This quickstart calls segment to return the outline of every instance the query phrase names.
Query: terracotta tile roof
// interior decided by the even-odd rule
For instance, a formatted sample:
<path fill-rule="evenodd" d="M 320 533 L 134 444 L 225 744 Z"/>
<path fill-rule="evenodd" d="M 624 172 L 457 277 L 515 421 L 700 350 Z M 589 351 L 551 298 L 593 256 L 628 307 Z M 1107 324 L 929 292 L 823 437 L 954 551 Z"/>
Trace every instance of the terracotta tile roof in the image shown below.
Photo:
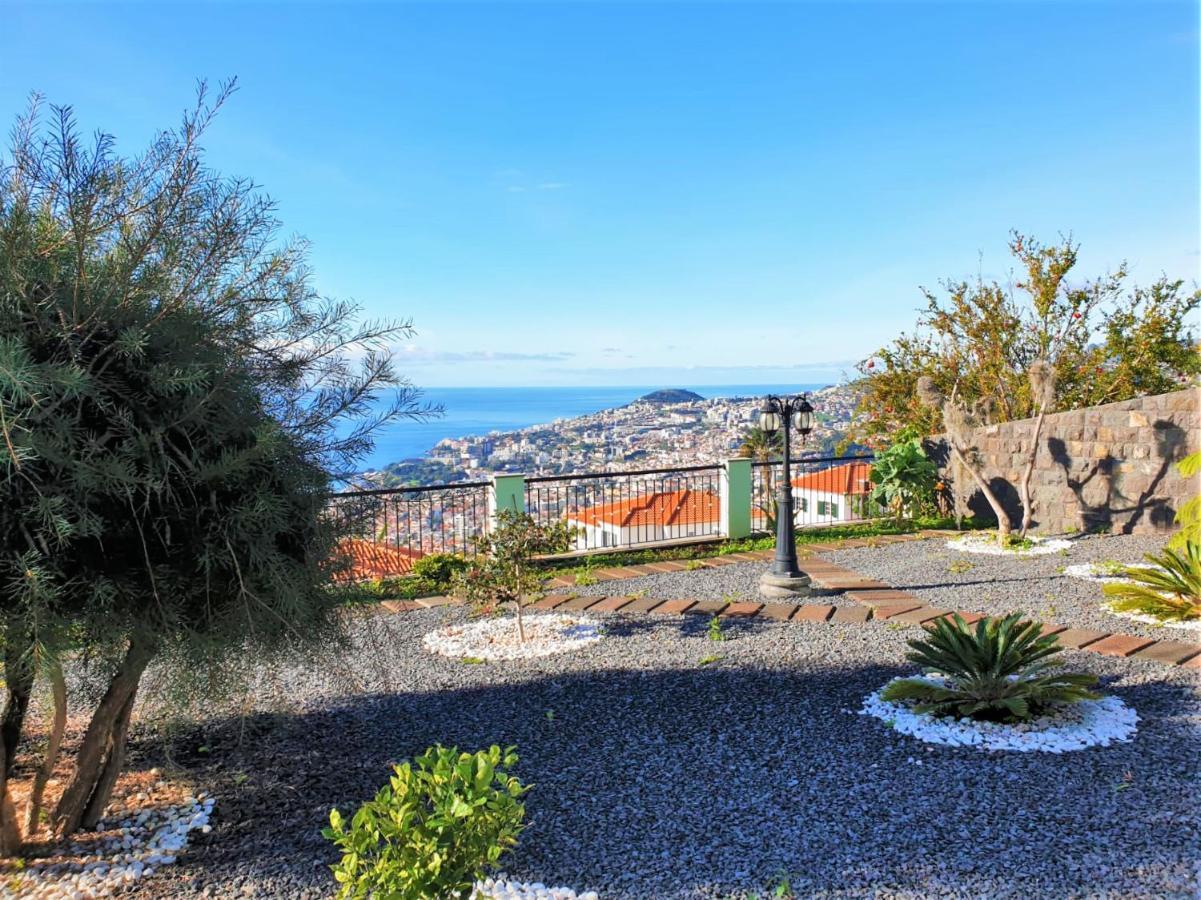
<path fill-rule="evenodd" d="M 871 490 L 870 478 L 871 464 L 867 462 L 855 462 L 801 475 L 791 481 L 792 487 L 846 496 L 870 494 Z"/>
<path fill-rule="evenodd" d="M 425 555 L 419 551 L 386 543 L 359 539 L 344 539 L 338 543 L 338 552 L 350 557 L 352 567 L 342 576 L 347 579 L 356 581 L 398 576 L 406 574 L 411 571 L 413 562 Z"/>
<path fill-rule="evenodd" d="M 607 524 L 628 528 L 632 527 L 671 526 L 693 523 L 711 523 L 720 520 L 720 501 L 717 495 L 707 491 L 685 490 L 651 493 L 612 503 L 580 510 L 568 517 L 570 521 L 587 525 Z"/>

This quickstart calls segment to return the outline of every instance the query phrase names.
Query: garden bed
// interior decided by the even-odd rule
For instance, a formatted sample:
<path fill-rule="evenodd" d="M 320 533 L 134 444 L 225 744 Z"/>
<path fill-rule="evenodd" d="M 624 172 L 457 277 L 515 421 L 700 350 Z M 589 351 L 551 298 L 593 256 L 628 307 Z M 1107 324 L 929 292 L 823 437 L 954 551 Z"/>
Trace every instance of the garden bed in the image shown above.
<path fill-rule="evenodd" d="M 1195 891 L 1201 816 L 1194 799 L 1201 672 L 1089 655 L 1073 663 L 1102 677 L 1102 691 L 1121 699 L 1140 714 L 1138 740 L 1060 757 L 932 746 L 858 714 L 864 697 L 892 677 L 916 671 L 904 660 L 906 631 L 850 625 L 730 621 L 724 641 L 712 642 L 697 617 L 607 616 L 605 639 L 592 650 L 530 660 L 471 665 L 424 652 L 423 634 L 464 617 L 462 609 L 442 608 L 365 620 L 360 646 L 342 671 L 282 670 L 263 672 L 257 712 L 218 720 L 180 738 L 176 755 L 218 799 L 212 834 L 198 839 L 173 870 L 155 877 L 161 891 L 172 896 L 328 897 L 333 884 L 327 867 L 337 856 L 317 832 L 333 804 L 350 811 L 385 782 L 388 765 L 438 742 L 469 748 L 515 744 L 521 757 L 514 773 L 535 786 L 527 798 L 530 825 L 504 869 L 516 880 L 597 891 L 602 898 L 738 897 L 761 893 L 784 872 L 798 895 L 877 896 L 882 884 L 898 896 L 1063 896 L 1077 893 L 1084 878 L 1092 891 L 1132 896 L 1187 896 Z"/>

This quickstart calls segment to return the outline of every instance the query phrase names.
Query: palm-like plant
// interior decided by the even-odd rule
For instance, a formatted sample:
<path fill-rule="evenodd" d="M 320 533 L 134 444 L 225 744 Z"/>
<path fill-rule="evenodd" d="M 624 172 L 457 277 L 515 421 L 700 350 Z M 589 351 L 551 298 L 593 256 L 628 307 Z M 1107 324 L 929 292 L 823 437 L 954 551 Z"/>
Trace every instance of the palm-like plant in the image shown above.
<path fill-rule="evenodd" d="M 1145 558 L 1157 568 L 1139 566 L 1127 567 L 1120 573 L 1128 582 L 1105 584 L 1102 591 L 1112 598 L 1108 605 L 1113 611 L 1147 614 L 1164 621 L 1185 621 L 1201 618 L 1201 544 L 1188 539 L 1184 545 L 1183 552 L 1169 548 L 1159 555 L 1147 554 Z"/>
<path fill-rule="evenodd" d="M 952 619 L 942 618 L 925 628 L 926 637 L 910 642 L 909 659 L 923 666 L 926 673 L 941 676 L 940 680 L 921 678 L 899 679 L 890 683 L 881 695 L 889 701 L 914 701 L 915 712 L 1005 722 L 1028 720 L 1057 705 L 1072 703 L 1100 696 L 1089 690 L 1096 682 L 1095 676 L 1051 671 L 1060 663 L 1051 658 L 1062 649 L 1054 636 L 1043 635 L 1041 624 L 1022 619 L 1021 612 L 1003 618 L 983 618 L 972 628 L 956 613 Z"/>
<path fill-rule="evenodd" d="M 758 426 L 752 426 L 744 435 L 738 454 L 745 458 L 750 458 L 757 462 L 770 462 L 781 455 L 783 451 L 783 437 L 781 431 L 769 432 Z M 776 523 L 777 505 L 774 497 L 772 468 L 770 465 L 763 468 L 763 483 L 762 500 L 756 505 L 766 520 L 766 531 L 775 532 Z"/>

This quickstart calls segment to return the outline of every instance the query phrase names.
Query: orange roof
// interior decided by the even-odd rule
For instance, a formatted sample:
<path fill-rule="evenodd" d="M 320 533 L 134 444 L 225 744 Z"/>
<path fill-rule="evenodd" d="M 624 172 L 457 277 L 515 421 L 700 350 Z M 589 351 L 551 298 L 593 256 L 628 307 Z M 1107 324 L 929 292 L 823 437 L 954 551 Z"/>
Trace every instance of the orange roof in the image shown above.
<path fill-rule="evenodd" d="M 404 575 L 411 571 L 413 562 L 425 555 L 419 551 L 381 542 L 358 539 L 345 539 L 338 542 L 338 552 L 349 557 L 351 562 L 350 568 L 342 577 L 355 581 Z"/>
<path fill-rule="evenodd" d="M 709 491 L 684 490 L 652 493 L 578 511 L 569 516 L 569 520 L 588 525 L 606 524 L 627 527 L 670 526 L 689 523 L 707 523 L 719 521 L 720 515 L 720 499 Z"/>
<path fill-rule="evenodd" d="M 866 462 L 855 462 L 801 475 L 793 479 L 791 483 L 793 487 L 844 496 L 868 494 L 871 490 L 870 478 L 871 464 Z"/>

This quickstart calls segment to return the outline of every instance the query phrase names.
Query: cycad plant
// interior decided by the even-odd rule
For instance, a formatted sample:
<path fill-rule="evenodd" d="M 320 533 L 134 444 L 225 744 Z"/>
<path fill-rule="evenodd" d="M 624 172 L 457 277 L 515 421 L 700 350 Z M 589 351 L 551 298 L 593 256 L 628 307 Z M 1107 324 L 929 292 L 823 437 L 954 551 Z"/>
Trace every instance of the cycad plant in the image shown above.
<path fill-rule="evenodd" d="M 1183 552 L 1168 547 L 1159 555 L 1147 554 L 1145 559 L 1156 567 L 1134 566 L 1125 568 L 1121 574 L 1130 581 L 1102 585 L 1104 593 L 1111 598 L 1109 608 L 1117 612 L 1127 612 L 1148 615 L 1163 621 L 1187 621 L 1201 618 L 1201 544 L 1191 540 L 1185 542 Z"/>
<path fill-rule="evenodd" d="M 910 641 L 909 659 L 923 666 L 926 673 L 943 677 L 939 680 L 920 678 L 897 679 L 887 686 L 881 696 L 887 701 L 914 701 L 915 712 L 988 721 L 1017 722 L 1031 719 L 1055 706 L 1099 697 L 1088 689 L 1097 683 L 1095 676 L 1051 671 L 1060 663 L 1051 658 L 1062 650 L 1055 637 L 1042 634 L 1042 625 L 1023 619 L 1020 612 L 1001 618 L 984 618 L 971 627 L 956 613 L 952 619 L 942 618 L 925 628 L 926 638 Z"/>

